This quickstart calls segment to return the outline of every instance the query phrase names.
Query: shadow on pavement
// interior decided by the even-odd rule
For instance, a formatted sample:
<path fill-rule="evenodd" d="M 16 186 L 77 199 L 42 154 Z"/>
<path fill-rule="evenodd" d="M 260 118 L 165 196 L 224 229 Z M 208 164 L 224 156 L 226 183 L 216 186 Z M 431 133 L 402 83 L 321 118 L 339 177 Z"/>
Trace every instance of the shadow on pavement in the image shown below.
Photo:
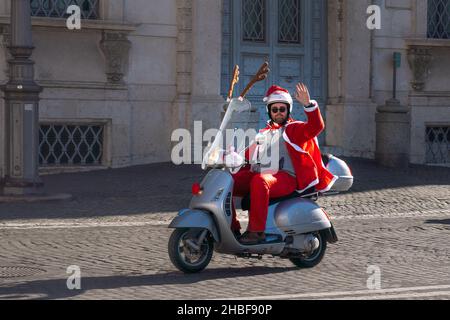
<path fill-rule="evenodd" d="M 20 298 L 39 299 L 58 299 L 73 298 L 93 290 L 101 290 L 164 285 L 193 284 L 216 279 L 223 279 L 281 273 L 299 269 L 295 267 L 282 268 L 280 267 L 247 267 L 243 268 L 223 268 L 209 269 L 197 274 L 184 274 L 180 272 L 170 272 L 162 274 L 134 276 L 121 275 L 117 276 L 85 277 L 81 278 L 81 290 L 68 290 L 66 284 L 67 279 L 57 279 L 32 281 L 15 285 L 0 287 L 0 299 L 16 299 Z M 104 297 L 113 299 L 113 296 L 105 292 Z"/>
<path fill-rule="evenodd" d="M 340 157 L 345 160 L 351 169 L 354 177 L 354 184 L 351 189 L 351 192 L 360 192 L 378 190 L 389 188 L 396 188 L 431 185 L 449 185 L 449 198 L 450 196 L 450 167 L 416 165 L 410 164 L 408 168 L 390 168 L 379 165 L 374 160 Z"/>
<path fill-rule="evenodd" d="M 42 176 L 45 186 L 46 193 L 67 193 L 73 195 L 73 200 L 54 202 L 22 203 L 0 203 L 0 220 L 33 219 L 58 219 L 92 218 L 137 215 L 174 212 L 188 206 L 191 196 L 191 187 L 194 182 L 200 182 L 205 174 L 198 165 L 188 165 L 176 166 L 170 163 L 160 163 L 116 169 L 110 169 L 79 173 L 70 173 Z M 349 164 L 355 178 L 351 193 L 415 186 L 430 185 L 450 185 L 450 168 L 429 166 L 413 165 L 405 169 L 397 169 L 382 167 L 373 160 L 341 157 Z"/>
<path fill-rule="evenodd" d="M 437 220 L 437 219 L 435 220 L 428 220 L 424 222 L 427 224 L 437 224 L 450 225 L 450 219 Z"/>

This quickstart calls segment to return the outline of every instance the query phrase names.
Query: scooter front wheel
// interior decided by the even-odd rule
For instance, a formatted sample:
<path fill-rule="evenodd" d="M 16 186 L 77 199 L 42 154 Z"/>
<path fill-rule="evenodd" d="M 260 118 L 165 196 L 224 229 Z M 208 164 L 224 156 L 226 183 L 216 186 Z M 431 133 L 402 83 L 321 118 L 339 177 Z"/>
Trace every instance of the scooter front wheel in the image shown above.
<path fill-rule="evenodd" d="M 168 247 L 168 251 L 170 259 L 174 266 L 181 271 L 187 273 L 194 273 L 199 272 L 206 268 L 212 258 L 214 247 L 214 242 L 209 230 L 200 245 L 197 241 L 204 229 L 195 229 L 183 228 L 181 229 L 175 229 L 169 240 Z"/>
<path fill-rule="evenodd" d="M 327 243 L 324 236 L 320 231 L 315 234 L 319 241 L 319 247 L 311 253 L 304 255 L 289 258 L 290 261 L 295 265 L 300 268 L 312 268 L 319 264 L 322 260 L 325 254 Z"/>

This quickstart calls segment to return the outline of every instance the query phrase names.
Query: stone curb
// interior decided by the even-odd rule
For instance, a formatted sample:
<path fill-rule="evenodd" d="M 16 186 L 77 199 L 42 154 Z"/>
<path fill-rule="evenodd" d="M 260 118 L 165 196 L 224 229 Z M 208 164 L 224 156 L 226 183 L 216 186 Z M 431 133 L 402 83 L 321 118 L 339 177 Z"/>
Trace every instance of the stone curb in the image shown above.
<path fill-rule="evenodd" d="M 0 196 L 0 203 L 6 203 L 27 202 L 32 202 L 53 201 L 59 201 L 70 200 L 73 198 L 71 194 L 44 194 L 42 195 L 28 195 L 6 196 Z"/>

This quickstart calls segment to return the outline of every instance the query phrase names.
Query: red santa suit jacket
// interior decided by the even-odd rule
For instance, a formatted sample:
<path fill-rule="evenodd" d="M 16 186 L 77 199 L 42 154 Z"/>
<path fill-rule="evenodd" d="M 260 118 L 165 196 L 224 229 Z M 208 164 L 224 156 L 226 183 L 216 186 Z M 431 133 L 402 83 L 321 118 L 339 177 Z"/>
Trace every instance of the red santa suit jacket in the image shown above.
<path fill-rule="evenodd" d="M 307 122 L 297 121 L 290 119 L 286 125 L 283 137 L 295 171 L 297 182 L 297 191 L 300 193 L 314 186 L 317 192 L 328 192 L 338 178 L 326 169 L 322 161 L 317 136 L 322 132 L 325 127 L 323 119 L 317 102 L 312 100 L 313 107 L 305 108 L 308 120 Z M 268 126 L 260 131 L 272 130 L 276 130 L 281 127 L 273 122 L 269 122 Z M 254 150 L 253 146 L 248 149 L 246 156 L 250 160 L 250 155 Z"/>

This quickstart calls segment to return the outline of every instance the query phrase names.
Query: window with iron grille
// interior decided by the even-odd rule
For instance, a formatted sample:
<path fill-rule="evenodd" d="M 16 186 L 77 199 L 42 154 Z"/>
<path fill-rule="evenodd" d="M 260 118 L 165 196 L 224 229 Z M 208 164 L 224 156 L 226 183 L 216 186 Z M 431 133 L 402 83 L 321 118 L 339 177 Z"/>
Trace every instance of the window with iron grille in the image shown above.
<path fill-rule="evenodd" d="M 428 0 L 428 38 L 445 39 L 450 39 L 450 0 Z"/>
<path fill-rule="evenodd" d="M 430 164 L 446 164 L 450 163 L 450 126 L 430 126 L 426 128 L 426 162 Z"/>
<path fill-rule="evenodd" d="M 58 166 L 71 165 L 75 166 L 98 165 L 102 164 L 103 151 L 104 125 L 100 124 L 61 124 L 41 123 L 39 133 L 39 162 L 40 166 Z"/>
<path fill-rule="evenodd" d="M 86 19 L 99 19 L 99 0 L 30 0 L 31 10 L 31 15 L 34 16 L 45 17 L 62 18 L 66 18 L 70 15 L 66 13 L 67 9 L 70 5 L 76 5 L 80 7 L 81 13 L 81 18 Z"/>
<path fill-rule="evenodd" d="M 278 16 L 279 23 L 278 38 L 280 43 L 292 43 L 297 44 L 301 41 L 300 37 L 301 23 L 301 5 L 300 0 L 279 0 L 278 5 L 279 5 Z"/>
<path fill-rule="evenodd" d="M 260 42 L 264 42 L 266 39 L 266 0 L 242 0 L 242 7 L 243 41 Z"/>

